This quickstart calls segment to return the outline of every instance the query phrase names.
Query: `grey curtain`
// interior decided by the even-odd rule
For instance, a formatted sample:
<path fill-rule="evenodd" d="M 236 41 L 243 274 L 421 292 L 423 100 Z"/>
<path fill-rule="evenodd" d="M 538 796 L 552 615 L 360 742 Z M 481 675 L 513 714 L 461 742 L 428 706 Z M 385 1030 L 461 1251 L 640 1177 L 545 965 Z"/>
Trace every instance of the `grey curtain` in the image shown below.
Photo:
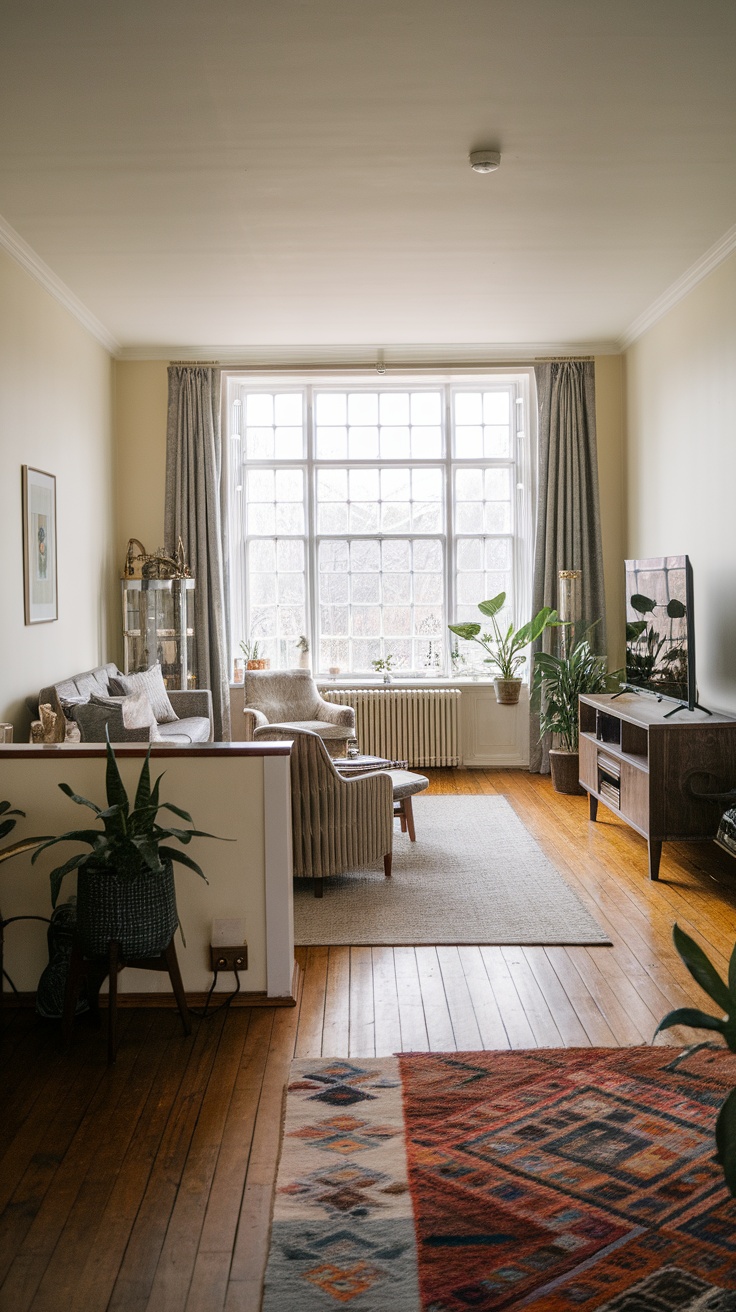
<path fill-rule="evenodd" d="M 605 651 L 605 604 L 600 519 L 595 413 L 594 362 L 566 361 L 540 365 L 535 368 L 539 410 L 537 507 L 532 614 L 544 606 L 558 606 L 558 574 L 560 570 L 581 570 L 582 620 L 588 624 L 600 620 L 590 638 L 596 650 Z M 539 716 L 532 712 L 530 728 L 530 771 L 549 772 L 547 747 L 539 742 Z M 545 635 L 545 648 L 555 639 Z"/>
<path fill-rule="evenodd" d="M 221 428 L 221 371 L 208 367 L 170 366 L 169 371 L 166 475 L 165 536 L 167 550 L 175 552 L 180 535 L 196 582 L 195 628 L 199 685 L 212 689 L 215 740 L 230 740 L 227 543 L 228 489 L 227 451 L 223 447 Z"/>

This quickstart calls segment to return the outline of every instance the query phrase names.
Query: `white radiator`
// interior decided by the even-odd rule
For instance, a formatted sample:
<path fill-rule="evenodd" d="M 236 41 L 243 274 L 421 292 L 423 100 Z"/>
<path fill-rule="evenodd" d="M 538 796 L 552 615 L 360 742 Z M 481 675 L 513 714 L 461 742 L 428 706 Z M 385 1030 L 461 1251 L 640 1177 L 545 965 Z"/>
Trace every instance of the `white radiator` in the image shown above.
<path fill-rule="evenodd" d="M 459 689 L 321 689 L 326 701 L 353 706 L 356 712 L 356 735 L 362 753 L 409 761 L 409 766 L 426 767 L 444 767 L 460 765 L 459 712 L 461 693 Z"/>

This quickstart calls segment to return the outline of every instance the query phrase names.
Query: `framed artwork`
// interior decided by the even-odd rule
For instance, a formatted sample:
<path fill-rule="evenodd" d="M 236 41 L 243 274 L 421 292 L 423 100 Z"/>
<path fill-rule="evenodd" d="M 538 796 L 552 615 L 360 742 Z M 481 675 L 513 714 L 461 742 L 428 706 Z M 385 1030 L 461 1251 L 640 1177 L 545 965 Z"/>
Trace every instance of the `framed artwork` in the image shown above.
<path fill-rule="evenodd" d="M 27 625 L 58 620 L 57 577 L 56 486 L 55 476 L 24 465 L 22 471 L 25 619 Z"/>

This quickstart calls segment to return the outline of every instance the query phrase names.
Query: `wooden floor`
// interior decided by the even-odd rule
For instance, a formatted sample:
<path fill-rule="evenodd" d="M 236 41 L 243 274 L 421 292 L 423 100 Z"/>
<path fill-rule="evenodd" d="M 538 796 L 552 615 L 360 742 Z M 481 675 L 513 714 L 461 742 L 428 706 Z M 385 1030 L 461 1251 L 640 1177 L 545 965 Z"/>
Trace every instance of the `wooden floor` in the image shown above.
<path fill-rule="evenodd" d="M 435 771 L 431 787 L 437 793 L 502 793 L 610 934 L 613 948 L 318 948 L 300 951 L 302 979 L 297 1009 L 238 1009 L 195 1024 L 193 1039 L 182 1038 L 175 1011 L 134 1009 L 124 1011 L 118 1063 L 108 1071 L 101 1036 L 81 1028 L 70 1052 L 60 1053 L 56 1027 L 37 1020 L 30 1011 L 8 1011 L 0 1046 L 0 1309 L 4 1312 L 102 1311 L 127 1312 L 255 1312 L 259 1305 L 285 1077 L 292 1056 L 364 1056 L 402 1050 L 432 1050 L 648 1043 L 659 1018 L 674 1005 L 703 1001 L 671 949 L 671 927 L 675 920 L 702 943 L 723 970 L 736 936 L 736 865 L 712 845 L 665 845 L 659 884 L 647 881 L 645 843 L 601 806 L 597 825 L 588 824 L 586 800 L 554 795 L 547 780 L 521 773 Z"/>

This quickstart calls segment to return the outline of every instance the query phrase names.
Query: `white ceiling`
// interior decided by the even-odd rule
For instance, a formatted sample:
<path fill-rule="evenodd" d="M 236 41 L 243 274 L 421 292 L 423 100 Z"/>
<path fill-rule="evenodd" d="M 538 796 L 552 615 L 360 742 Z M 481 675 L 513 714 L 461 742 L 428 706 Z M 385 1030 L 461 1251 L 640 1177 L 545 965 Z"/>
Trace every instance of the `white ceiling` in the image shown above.
<path fill-rule="evenodd" d="M 124 347 L 389 344 L 611 344 L 736 222 L 736 5 L 730 0 L 240 0 L 5 0 L 0 41 L 0 214 Z M 498 174 L 475 176 L 467 164 L 468 150 L 487 143 L 503 152 Z"/>

